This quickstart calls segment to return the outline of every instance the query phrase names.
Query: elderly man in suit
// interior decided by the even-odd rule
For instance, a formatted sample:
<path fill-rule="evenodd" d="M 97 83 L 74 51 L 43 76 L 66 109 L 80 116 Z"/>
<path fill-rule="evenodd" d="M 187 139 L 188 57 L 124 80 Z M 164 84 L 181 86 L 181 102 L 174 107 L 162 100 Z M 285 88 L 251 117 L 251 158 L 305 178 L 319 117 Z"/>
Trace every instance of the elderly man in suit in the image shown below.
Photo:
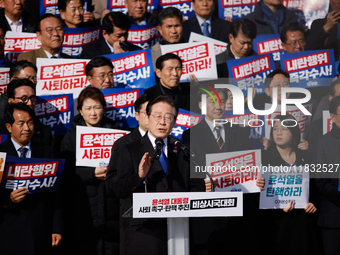
<path fill-rule="evenodd" d="M 185 42 L 188 42 L 190 37 L 190 33 L 193 32 L 212 38 L 218 40 L 229 43 L 229 39 L 228 36 L 231 22 L 221 19 L 213 15 L 215 8 L 214 0 L 193 0 L 192 3 L 193 8 L 195 11 L 195 15 L 189 19 L 183 22 L 183 37 Z"/>
<path fill-rule="evenodd" d="M 103 39 L 99 41 L 86 45 L 83 50 L 81 58 L 88 59 L 101 55 L 109 54 L 126 52 L 130 51 L 141 50 L 141 48 L 135 45 L 126 42 L 128 37 L 128 30 L 130 29 L 131 23 L 128 16 L 120 12 L 108 12 L 103 19 L 102 26 L 103 24 L 103 29 L 102 33 L 103 35 Z"/>
<path fill-rule="evenodd" d="M 41 255 L 50 254 L 51 246 L 56 247 L 60 245 L 62 238 L 62 216 L 57 193 L 46 193 L 29 194 L 27 188 L 23 187 L 12 191 L 1 191 L 0 198 L 0 246 L 3 254 L 10 254 L 17 255 L 24 254 Z M 6 141 L 0 145 L 0 152 L 6 152 L 8 156 L 31 158 L 53 158 L 53 149 L 48 146 L 44 146 L 31 141 L 34 130 L 34 123 L 33 119 L 35 116 L 34 111 L 28 106 L 22 103 L 10 104 L 5 115 L 6 126 L 10 134 Z M 18 239 L 20 243 L 18 246 Z"/>
<path fill-rule="evenodd" d="M 174 126 L 178 111 L 178 107 L 175 101 L 168 95 L 159 95 L 149 101 L 146 109 L 146 113 L 148 117 L 148 132 L 141 138 L 125 146 L 121 151 L 121 157 L 118 163 L 117 172 L 118 170 L 117 178 L 114 189 L 118 197 L 123 198 L 130 198 L 134 192 L 145 192 L 145 188 L 150 192 L 169 192 L 204 191 L 205 189 L 203 181 L 191 181 L 190 177 L 188 160 L 184 154 L 176 149 L 173 143 L 173 137 L 169 135 Z M 167 223 L 165 219 L 131 219 L 129 227 L 129 241 L 127 249 L 127 254 L 153 254 L 158 255 L 167 254 Z M 159 159 L 151 163 L 155 150 L 157 139 L 163 143 Z"/>
<path fill-rule="evenodd" d="M 18 61 L 23 60 L 27 60 L 36 65 L 36 58 L 73 58 L 68 55 L 61 52 L 61 47 L 63 43 L 64 37 L 64 33 L 62 20 L 59 17 L 52 14 L 43 14 L 39 19 L 36 24 L 36 32 L 38 40 L 40 41 L 42 45 L 41 48 L 20 54 L 18 57 Z"/>

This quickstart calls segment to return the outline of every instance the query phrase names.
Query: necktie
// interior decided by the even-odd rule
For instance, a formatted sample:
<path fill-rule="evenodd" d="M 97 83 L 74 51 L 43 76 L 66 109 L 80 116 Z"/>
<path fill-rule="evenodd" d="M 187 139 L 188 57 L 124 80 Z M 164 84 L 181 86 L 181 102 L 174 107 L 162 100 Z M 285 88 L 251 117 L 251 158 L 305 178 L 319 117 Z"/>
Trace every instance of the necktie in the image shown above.
<path fill-rule="evenodd" d="M 164 152 L 164 145 L 162 148 L 162 152 L 160 157 L 159 160 L 160 163 L 162 167 L 164 172 L 166 173 L 167 171 L 167 158 Z"/>
<path fill-rule="evenodd" d="M 202 30 L 204 36 L 210 37 L 210 34 L 208 29 L 209 23 L 205 22 L 202 23 L 203 28 L 203 32 Z"/>
<path fill-rule="evenodd" d="M 27 148 L 21 147 L 17 150 L 20 152 L 20 156 L 18 157 L 25 158 L 26 158 L 26 152 L 29 150 Z"/>
<path fill-rule="evenodd" d="M 217 135 L 217 142 L 220 150 L 221 150 L 224 144 L 223 137 L 222 139 L 221 132 L 221 126 L 215 126 L 215 128 Z"/>

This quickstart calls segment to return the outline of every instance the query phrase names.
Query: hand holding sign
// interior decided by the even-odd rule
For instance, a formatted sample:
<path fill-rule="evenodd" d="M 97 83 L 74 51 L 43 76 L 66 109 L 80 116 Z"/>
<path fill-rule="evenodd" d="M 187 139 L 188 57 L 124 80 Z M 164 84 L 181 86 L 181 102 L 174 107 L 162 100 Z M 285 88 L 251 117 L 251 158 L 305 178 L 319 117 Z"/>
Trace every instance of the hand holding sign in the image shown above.
<path fill-rule="evenodd" d="M 27 190 L 25 187 L 21 187 L 23 188 L 20 188 L 11 192 L 10 197 L 12 202 L 14 203 L 18 203 L 24 200 L 28 192 L 28 188 Z"/>
<path fill-rule="evenodd" d="M 107 169 L 107 166 L 100 166 L 95 168 L 95 172 L 94 173 L 96 178 L 102 181 L 105 181 Z"/>

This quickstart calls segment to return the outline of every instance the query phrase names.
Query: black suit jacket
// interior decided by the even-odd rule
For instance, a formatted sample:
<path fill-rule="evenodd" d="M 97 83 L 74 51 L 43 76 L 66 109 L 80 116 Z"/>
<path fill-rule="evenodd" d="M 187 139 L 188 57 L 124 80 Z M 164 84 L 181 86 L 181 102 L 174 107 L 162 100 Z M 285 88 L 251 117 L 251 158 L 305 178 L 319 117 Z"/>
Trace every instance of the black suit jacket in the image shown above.
<path fill-rule="evenodd" d="M 229 34 L 231 22 L 221 19 L 215 16 L 211 16 L 211 32 L 210 37 L 214 39 L 229 43 Z M 183 37 L 185 42 L 188 42 L 190 37 L 190 33 L 193 32 L 203 35 L 201 28 L 197 19 L 196 15 L 183 22 Z"/>
<path fill-rule="evenodd" d="M 82 59 L 91 59 L 94 57 L 102 55 L 112 54 L 112 53 L 105 40 L 106 39 L 102 39 L 102 40 L 95 42 L 92 43 L 85 46 L 84 47 L 81 56 Z M 130 43 L 126 43 L 129 47 L 129 51 L 132 51 L 141 50 L 143 49 L 139 47 Z"/>
<path fill-rule="evenodd" d="M 4 254 L 28 254 L 41 255 L 50 253 L 51 245 L 51 237 L 53 233 L 63 234 L 63 227 L 61 210 L 59 197 L 57 193 L 49 193 L 49 192 L 34 194 L 28 194 L 22 202 L 15 204 L 10 200 L 10 191 L 4 191 L 2 190 L 0 194 L 0 245 L 1 249 Z M 53 149 L 50 147 L 31 142 L 31 158 L 53 158 Z M 8 156 L 18 156 L 14 146 L 9 135 L 7 140 L 0 145 L 0 152 L 6 152 Z"/>
<path fill-rule="evenodd" d="M 180 83 L 178 89 L 175 90 L 173 94 L 168 94 L 174 97 L 173 98 L 177 103 L 179 108 L 185 109 L 186 110 L 190 110 L 190 97 L 189 84 L 185 83 L 181 84 Z M 167 94 L 168 90 L 161 85 L 159 81 L 158 83 L 154 85 L 155 86 L 149 88 L 144 91 L 145 94 L 156 96 L 164 94 Z"/>
<path fill-rule="evenodd" d="M 153 16 L 153 15 L 148 12 L 147 11 L 146 18 L 146 24 L 149 24 L 158 23 L 158 18 Z M 131 24 L 138 25 L 134 19 L 133 20 L 132 16 L 128 16 L 131 22 Z"/>
<path fill-rule="evenodd" d="M 121 154 L 117 169 L 117 178 L 114 189 L 118 197 L 123 198 L 131 197 L 134 192 L 145 192 L 145 182 L 147 182 L 147 192 L 175 192 L 200 191 L 204 191 L 204 185 L 202 181 L 190 181 L 189 164 L 188 159 L 172 145 L 168 141 L 167 170 L 165 175 L 160 163 L 157 159 L 152 166 L 144 182 L 139 178 L 138 171 L 139 164 L 141 159 L 146 152 L 149 152 L 152 157 L 154 153 L 154 149 L 149 138 L 147 133 L 144 137 L 122 147 Z M 129 229 L 129 241 L 127 249 L 129 254 L 167 254 L 167 227 L 165 219 L 131 219 Z"/>
<path fill-rule="evenodd" d="M 28 12 L 24 11 L 22 14 L 22 18 L 23 24 L 22 32 L 30 32 L 34 33 L 36 32 L 35 29 L 36 18 Z M 3 32 L 10 31 L 11 31 L 11 28 L 5 17 L 5 9 L 0 9 L 0 23 L 4 24 L 7 29 L 7 30 Z"/>

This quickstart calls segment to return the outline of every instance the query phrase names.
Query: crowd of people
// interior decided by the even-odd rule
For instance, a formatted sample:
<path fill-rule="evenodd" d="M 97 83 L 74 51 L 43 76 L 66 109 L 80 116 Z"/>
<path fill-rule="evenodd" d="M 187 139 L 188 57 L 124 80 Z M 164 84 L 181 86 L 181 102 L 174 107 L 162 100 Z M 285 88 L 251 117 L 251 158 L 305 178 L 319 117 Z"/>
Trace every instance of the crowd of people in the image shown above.
<path fill-rule="evenodd" d="M 0 67 L 10 67 L 10 80 L 5 93 L 0 96 L 0 134 L 6 134 L 8 139 L 0 144 L 0 150 L 10 156 L 28 158 L 65 159 L 65 164 L 57 192 L 43 192 L 31 195 L 25 187 L 12 190 L 0 190 L 0 249 L 3 254 L 25 254 L 29 255 L 68 254 L 108 255 L 119 254 L 167 254 L 167 219 L 137 219 L 122 216 L 132 207 L 132 194 L 138 192 L 211 192 L 215 184 L 205 178 L 205 174 L 192 174 L 192 164 L 187 154 L 177 148 L 171 135 L 180 108 L 198 113 L 205 109 L 205 115 L 201 122 L 183 132 L 182 141 L 195 155 L 195 165 L 206 166 L 206 154 L 249 150 L 253 149 L 246 129 L 238 125 L 223 124 L 215 126 L 215 119 L 222 119 L 226 111 L 234 108 L 232 91 L 224 89 L 197 89 L 199 82 L 191 73 L 192 83 L 180 83 L 183 62 L 180 57 L 171 53 L 161 55 L 161 46 L 188 43 L 191 31 L 229 44 L 226 50 L 215 57 L 218 78 L 229 78 L 228 61 L 258 55 L 253 46 L 254 39 L 260 34 L 279 34 L 284 54 L 323 49 L 334 49 L 334 59 L 338 61 L 338 24 L 340 20 L 340 0 L 331 0 L 326 17 L 314 21 L 308 30 L 299 17 L 282 5 L 282 0 L 261 0 L 255 4 L 254 11 L 242 18 L 224 20 L 215 15 L 217 7 L 214 0 L 193 0 L 191 5 L 196 14 L 186 21 L 178 8 L 170 7 L 151 13 L 147 12 L 148 0 L 125 0 L 126 14 L 107 10 L 107 0 L 93 0 L 91 11 L 84 12 L 84 0 L 58 0 L 60 17 L 52 14 L 38 15 L 40 0 L 0 0 Z M 243 194 L 243 217 L 214 217 L 190 219 L 190 254 L 213 254 L 226 253 L 247 254 L 340 254 L 340 230 L 339 173 L 317 177 L 309 180 L 309 202 L 304 209 L 295 209 L 292 201 L 283 209 L 259 210 L 259 193 Z M 114 89 L 114 65 L 105 55 L 140 50 L 142 48 L 127 42 L 130 25 L 144 25 L 158 23 L 159 39 L 151 48 L 156 81 L 134 103 L 134 113 L 139 126 L 130 128 L 131 133 L 122 137 L 113 144 L 109 165 L 93 167 L 76 166 L 77 126 L 120 129 L 119 124 L 104 115 L 106 104 L 102 89 Z M 300 127 L 289 122 L 296 119 L 291 115 L 277 115 L 270 131 L 270 137 L 262 138 L 262 165 L 283 166 L 296 166 L 310 164 L 336 165 L 340 163 L 340 79 L 334 74 L 333 81 L 311 90 L 312 118 L 305 137 L 301 140 Z M 82 90 L 77 99 L 78 114 L 72 119 L 72 126 L 64 136 L 53 136 L 49 127 L 43 125 L 35 114 L 37 75 L 37 58 L 59 59 L 73 58 L 62 52 L 65 27 L 77 28 L 102 25 L 102 40 L 84 46 L 79 59 L 90 59 L 85 68 L 88 86 Z M 281 89 L 290 87 L 290 74 L 281 69 L 280 62 L 275 62 L 275 68 L 264 81 L 265 93 L 251 95 L 255 109 L 265 109 L 265 103 L 272 104 L 275 97 L 281 105 Z M 20 54 L 16 63 L 9 62 L 4 53 L 6 31 L 36 33 L 42 48 Z M 331 131 L 323 135 L 323 110 L 328 110 L 333 123 Z M 257 178 L 256 185 L 264 192 L 265 178 Z M 161 141 L 159 159 L 154 159 L 155 147 Z M 292 93 L 285 96 L 293 99 L 300 96 Z M 209 95 L 206 102 L 202 103 L 202 95 Z"/>

